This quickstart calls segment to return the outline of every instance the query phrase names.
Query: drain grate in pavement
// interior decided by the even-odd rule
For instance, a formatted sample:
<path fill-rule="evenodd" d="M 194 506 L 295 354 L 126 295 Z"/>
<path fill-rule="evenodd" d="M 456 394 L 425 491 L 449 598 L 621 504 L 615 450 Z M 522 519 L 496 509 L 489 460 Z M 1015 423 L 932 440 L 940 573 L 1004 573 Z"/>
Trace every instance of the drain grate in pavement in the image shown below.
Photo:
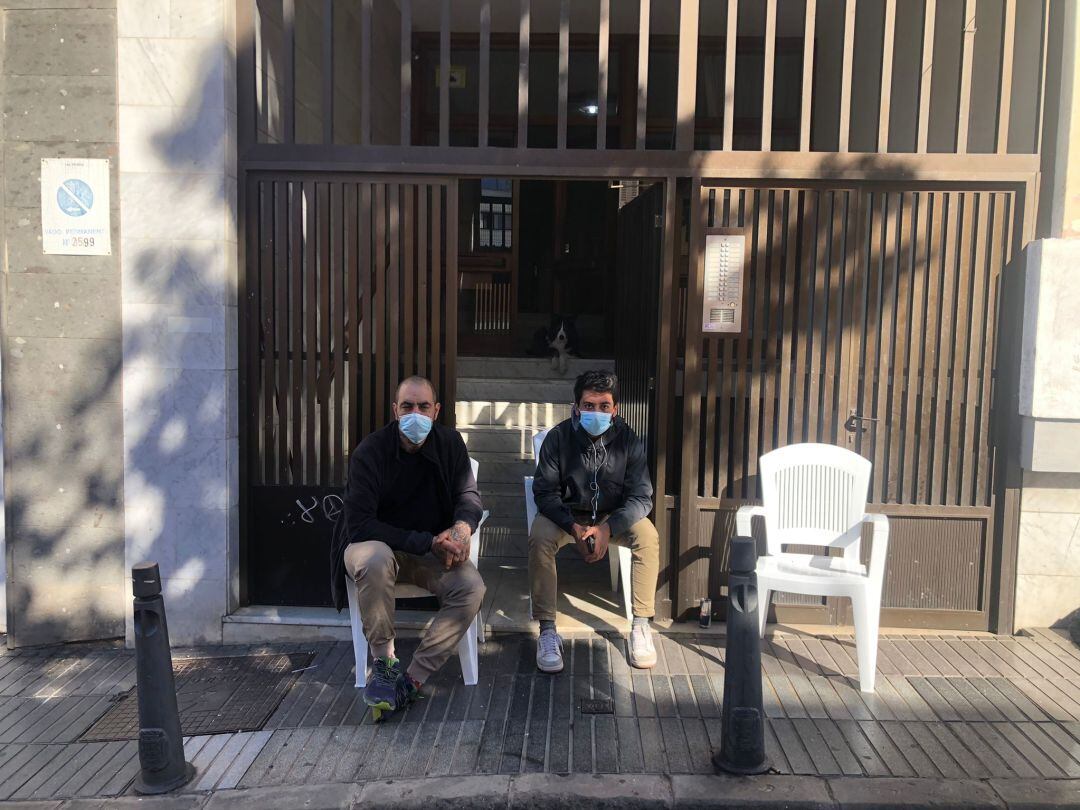
<path fill-rule="evenodd" d="M 186 736 L 260 730 L 314 656 L 311 652 L 287 654 L 184 659 L 174 661 L 173 667 L 182 732 Z M 139 726 L 137 692 L 133 689 L 126 693 L 79 738 L 85 741 L 104 741 L 137 739 Z"/>

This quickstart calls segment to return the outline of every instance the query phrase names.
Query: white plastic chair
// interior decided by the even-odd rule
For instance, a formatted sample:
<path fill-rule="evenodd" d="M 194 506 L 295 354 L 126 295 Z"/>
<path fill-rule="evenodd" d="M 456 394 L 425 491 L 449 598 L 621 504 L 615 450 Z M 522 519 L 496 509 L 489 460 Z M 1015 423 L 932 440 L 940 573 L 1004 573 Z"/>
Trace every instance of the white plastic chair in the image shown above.
<path fill-rule="evenodd" d="M 609 561 L 612 592 L 618 592 L 620 573 L 623 585 L 625 615 L 628 621 L 633 621 L 632 610 L 631 575 L 632 550 L 627 547 L 610 543 L 607 556 Z M 533 495 L 533 476 L 525 476 L 524 483 L 526 502 L 527 531 L 530 535 L 532 526 L 538 512 Z M 533 437 L 534 458 L 538 461 L 541 446 L 549 430 L 543 430 Z"/>
<path fill-rule="evenodd" d="M 355 580 L 346 575 L 346 587 L 349 604 L 356 673 L 355 688 L 362 688 L 366 686 L 368 647 L 358 603 Z M 465 685 L 475 685 L 478 681 L 478 644 L 485 641 L 484 626 L 481 609 L 459 643 L 458 652 Z M 408 583 L 397 583 L 395 587 L 394 598 L 411 598 L 426 597 L 434 595 L 425 589 Z M 489 512 L 485 510 L 476 531 L 472 536 L 470 547 L 470 560 L 474 566 L 478 566 L 480 528 L 489 516 Z M 470 459 L 474 480 L 478 473 L 478 461 Z"/>
<path fill-rule="evenodd" d="M 751 536 L 753 516 L 764 516 L 768 554 L 757 562 L 759 630 L 764 635 L 771 591 L 778 591 L 812 595 L 849 597 L 852 601 L 861 692 L 874 692 L 880 607 L 889 531 L 888 519 L 884 515 L 864 513 L 872 463 L 856 453 L 832 445 L 807 443 L 785 446 L 759 458 L 763 506 L 742 506 L 737 513 L 737 529 L 739 536 Z M 789 553 L 782 546 L 794 544 L 843 549 L 843 557 Z M 872 523 L 873 533 L 869 569 L 859 561 L 861 536 L 864 523 Z"/>

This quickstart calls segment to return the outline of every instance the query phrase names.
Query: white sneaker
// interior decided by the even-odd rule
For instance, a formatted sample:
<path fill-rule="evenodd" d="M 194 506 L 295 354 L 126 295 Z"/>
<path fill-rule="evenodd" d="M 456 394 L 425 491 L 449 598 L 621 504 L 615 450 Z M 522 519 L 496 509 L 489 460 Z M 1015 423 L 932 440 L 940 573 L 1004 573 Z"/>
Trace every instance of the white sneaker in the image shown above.
<path fill-rule="evenodd" d="M 631 665 L 636 668 L 647 669 L 654 667 L 657 662 L 657 654 L 653 641 L 650 627 L 646 624 L 635 624 L 632 628 L 630 638 L 630 649 L 629 656 Z"/>
<path fill-rule="evenodd" d="M 562 638 L 552 629 L 546 629 L 541 632 L 537 646 L 536 663 L 539 670 L 551 674 L 562 672 L 564 666 L 562 651 Z"/>

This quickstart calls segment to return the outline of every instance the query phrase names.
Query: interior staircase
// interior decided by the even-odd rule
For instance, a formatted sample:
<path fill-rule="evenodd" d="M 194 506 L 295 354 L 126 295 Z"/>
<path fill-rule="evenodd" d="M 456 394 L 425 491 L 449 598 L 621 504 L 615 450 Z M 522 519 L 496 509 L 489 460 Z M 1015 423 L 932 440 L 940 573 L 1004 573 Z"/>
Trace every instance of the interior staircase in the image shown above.
<path fill-rule="evenodd" d="M 471 456 L 479 462 L 479 485 L 484 505 L 491 515 L 481 532 L 481 556 L 524 559 L 528 556 L 523 477 L 534 473 L 535 465 L 532 449 L 533 435 L 569 417 L 573 398 L 573 383 L 578 374 L 591 368 L 613 368 L 613 360 L 572 359 L 565 374 L 559 374 L 546 359 L 522 358 L 466 357 L 458 359 L 457 399 L 456 404 L 457 426 L 464 438 Z"/>

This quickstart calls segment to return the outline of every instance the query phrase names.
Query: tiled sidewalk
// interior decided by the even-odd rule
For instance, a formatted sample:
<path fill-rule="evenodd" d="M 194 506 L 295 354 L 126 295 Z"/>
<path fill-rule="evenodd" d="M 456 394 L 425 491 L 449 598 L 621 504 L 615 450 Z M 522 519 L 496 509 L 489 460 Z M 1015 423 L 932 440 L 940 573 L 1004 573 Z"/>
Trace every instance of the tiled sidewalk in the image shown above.
<path fill-rule="evenodd" d="M 713 773 L 710 756 L 718 748 L 724 659 L 723 637 L 678 634 L 659 637 L 660 663 L 649 674 L 628 668 L 624 639 L 611 634 L 567 640 L 567 671 L 552 678 L 535 672 L 533 638 L 521 635 L 497 635 L 482 646 L 480 685 L 465 688 L 453 660 L 427 688 L 428 698 L 383 724 L 373 725 L 353 686 L 351 645 L 345 643 L 183 650 L 176 657 L 316 649 L 315 667 L 305 671 L 262 731 L 191 738 L 186 748 L 199 773 L 186 790 L 305 785 L 458 774 L 579 773 Z M 1059 633 L 1047 631 L 1028 637 L 889 636 L 881 639 L 877 693 L 865 696 L 857 691 L 852 638 L 787 634 L 773 636 L 764 644 L 763 661 L 769 752 L 776 771 L 785 774 L 963 779 L 1080 778 L 1080 650 Z M 112 796 L 127 792 L 138 767 L 135 742 L 89 743 L 77 739 L 135 679 L 132 652 L 102 645 L 74 645 L 57 649 L 0 653 L 0 799 Z M 615 714 L 584 715 L 578 710 L 581 698 L 613 698 Z M 399 651 L 406 660 L 416 641 L 400 640 Z"/>

